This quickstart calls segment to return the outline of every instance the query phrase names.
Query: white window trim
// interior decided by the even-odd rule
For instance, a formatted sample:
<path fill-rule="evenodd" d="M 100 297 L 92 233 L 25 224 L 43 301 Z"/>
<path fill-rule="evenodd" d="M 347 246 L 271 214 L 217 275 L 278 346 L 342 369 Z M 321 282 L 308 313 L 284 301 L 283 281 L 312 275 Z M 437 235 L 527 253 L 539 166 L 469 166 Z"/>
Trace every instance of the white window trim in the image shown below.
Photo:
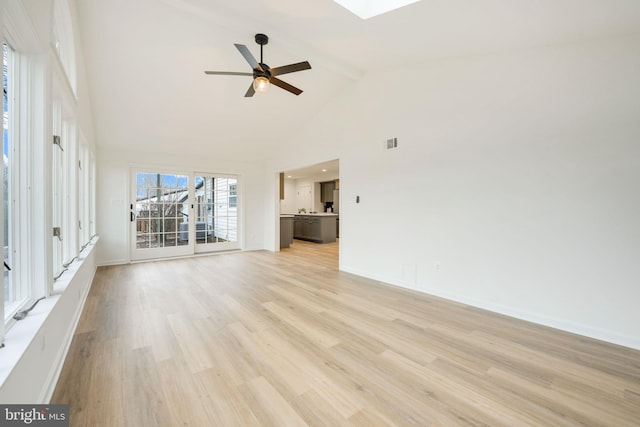
<path fill-rule="evenodd" d="M 42 244 L 47 222 L 47 199 L 50 195 L 46 185 L 50 180 L 46 173 L 49 157 L 43 144 L 46 123 L 45 116 L 45 90 L 46 56 L 38 53 L 46 50 L 39 42 L 22 1 L 4 0 L 2 9 L 3 37 L 15 52 L 16 72 L 17 78 L 14 90 L 17 100 L 14 105 L 14 143 L 17 150 L 16 158 L 19 162 L 19 174 L 15 175 L 14 190 L 18 197 L 14 208 L 19 212 L 19 227 L 16 238 L 16 250 L 12 268 L 19 280 L 20 286 L 27 297 L 22 306 L 13 311 L 19 310 L 35 301 L 39 297 L 47 295 L 48 274 L 45 268 L 32 268 L 33 265 L 47 266 L 47 248 Z M 11 317 L 12 313 L 3 313 L 3 317 L 9 318 L 1 324 L 5 333 L 16 323 Z"/>
<path fill-rule="evenodd" d="M 26 304 L 30 294 L 28 277 L 22 277 L 24 270 L 20 264 L 25 244 L 15 236 L 20 236 L 26 226 L 24 219 L 19 217 L 20 206 L 26 202 L 26 196 L 21 194 L 22 188 L 21 181 L 24 176 L 23 170 L 28 167 L 24 157 L 26 150 L 21 144 L 20 113 L 21 105 L 15 93 L 21 89 L 17 75 L 21 74 L 21 56 L 15 52 L 9 40 L 6 42 L 13 54 L 11 54 L 12 59 L 8 67 L 8 80 L 9 138 L 9 169 L 8 173 L 10 177 L 8 193 L 9 197 L 9 205 L 8 214 L 11 219 L 9 226 L 10 252 L 9 257 L 9 264 L 11 268 L 11 281 L 21 285 L 13 289 L 17 295 L 16 300 L 9 304 L 3 316 L 10 318 Z M 6 325 L 13 323 L 5 321 Z"/>

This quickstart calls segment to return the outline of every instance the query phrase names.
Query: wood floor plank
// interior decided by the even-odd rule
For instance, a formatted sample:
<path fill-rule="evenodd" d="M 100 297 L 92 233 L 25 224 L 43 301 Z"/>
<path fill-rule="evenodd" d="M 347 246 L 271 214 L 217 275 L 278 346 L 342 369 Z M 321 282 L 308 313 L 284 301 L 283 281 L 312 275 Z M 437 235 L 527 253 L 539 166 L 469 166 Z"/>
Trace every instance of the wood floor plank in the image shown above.
<path fill-rule="evenodd" d="M 289 395 L 296 396 L 308 391 L 310 386 L 308 381 L 305 380 L 304 372 L 297 366 L 291 363 L 268 345 L 262 341 L 257 333 L 250 332 L 239 323 L 231 325 L 234 334 L 239 341 L 247 350 L 249 354 L 260 361 L 258 365 L 260 376 L 268 376 L 270 382 L 274 383 L 281 384 L 282 393 Z"/>
<path fill-rule="evenodd" d="M 594 387 L 594 388 L 605 392 L 614 396 L 622 398 L 626 389 L 631 388 L 638 388 L 640 384 L 585 366 L 553 356 L 548 355 L 535 349 L 525 347 L 521 345 L 505 340 L 498 336 L 489 336 L 483 333 L 471 334 L 485 338 L 474 342 L 474 346 L 483 347 L 489 346 L 494 351 L 503 355 L 516 356 L 521 359 L 534 366 L 547 368 L 554 371 L 558 370 L 563 373 L 563 378 Z"/>
<path fill-rule="evenodd" d="M 555 412 L 575 422 L 574 424 L 616 426 L 637 426 L 640 419 L 637 412 L 640 408 L 634 409 L 627 413 L 620 413 L 614 410 L 604 410 L 583 400 L 592 400 L 587 396 L 575 391 L 566 393 L 557 391 L 552 388 L 544 387 L 523 378 L 513 373 L 509 373 L 500 369 L 490 368 L 489 377 L 493 379 L 499 379 L 509 383 L 509 387 L 519 390 L 521 394 L 526 396 L 532 401 L 542 401 L 545 406 L 553 408 Z"/>
<path fill-rule="evenodd" d="M 259 413 L 259 418 L 270 425 L 288 427 L 307 427 L 308 425 L 304 420 L 268 381 L 263 377 L 259 377 L 249 382 L 249 388 L 256 402 L 253 407 L 255 412 Z"/>
<path fill-rule="evenodd" d="M 251 402 L 247 401 L 242 394 L 240 386 L 218 370 L 212 369 L 195 374 L 197 387 L 203 396 L 203 401 L 205 410 L 208 416 L 209 425 L 215 426 L 246 427 L 258 426 L 262 425 L 251 409 Z"/>
<path fill-rule="evenodd" d="M 123 363 L 123 347 L 121 341 L 117 338 L 96 342 L 95 355 L 91 362 L 92 378 L 85 391 L 86 403 L 82 407 L 87 425 L 104 426 L 111 426 L 124 425 L 123 398 L 123 389 L 120 382 L 124 375 L 125 363 Z M 73 417 L 74 408 L 70 410 L 70 419 Z"/>
<path fill-rule="evenodd" d="M 125 363 L 123 377 L 129 379 L 123 385 L 123 414 L 126 414 L 126 422 L 131 425 L 144 426 L 162 426 L 169 419 L 169 409 L 165 400 L 158 374 L 159 367 L 154 359 L 151 349 L 147 347 L 131 351 Z"/>
<path fill-rule="evenodd" d="M 51 403 L 70 403 L 71 426 L 367 426 L 640 426 L 640 351 L 582 337 L 338 271 L 338 244 L 317 244 L 295 240 L 292 247 L 278 252 L 252 251 L 98 268 Z"/>
<path fill-rule="evenodd" d="M 307 318 L 300 315 L 292 310 L 273 302 L 269 302 L 262 305 L 268 310 L 276 315 L 279 319 L 298 331 L 313 342 L 326 347 L 331 347 L 341 341 L 328 331 L 323 330 L 322 326 L 314 325 L 314 323 Z"/>
<path fill-rule="evenodd" d="M 333 405 L 325 399 L 325 395 L 319 393 L 314 390 L 310 390 L 296 398 L 292 405 L 308 425 L 316 427 L 343 427 L 350 426 L 349 422 L 344 417 L 341 413 L 335 411 Z"/>
<path fill-rule="evenodd" d="M 197 387 L 196 379 L 192 373 L 186 361 L 181 358 L 174 358 L 158 362 L 159 369 L 158 369 L 160 389 L 164 397 L 163 401 L 166 406 L 168 414 L 168 419 L 162 421 L 161 425 L 190 426 L 203 426 L 210 422 L 205 406 L 207 402 L 203 399 Z"/>
<path fill-rule="evenodd" d="M 437 410 L 438 403 L 434 401 L 426 394 L 412 387 L 406 387 L 394 371 L 388 371 L 380 362 L 378 355 L 369 354 L 347 343 L 343 343 L 331 349 L 336 362 L 359 383 L 370 405 L 394 423 L 401 425 L 431 425 L 443 419 L 447 419 L 448 415 Z M 361 360 L 368 360 L 366 364 L 360 363 Z"/>
<path fill-rule="evenodd" d="M 394 423 L 390 420 L 379 413 L 374 409 L 369 408 L 365 408 L 354 415 L 349 419 L 349 425 L 356 427 L 384 426 L 394 427 L 399 425 Z M 437 424 L 431 424 L 434 426 Z"/>

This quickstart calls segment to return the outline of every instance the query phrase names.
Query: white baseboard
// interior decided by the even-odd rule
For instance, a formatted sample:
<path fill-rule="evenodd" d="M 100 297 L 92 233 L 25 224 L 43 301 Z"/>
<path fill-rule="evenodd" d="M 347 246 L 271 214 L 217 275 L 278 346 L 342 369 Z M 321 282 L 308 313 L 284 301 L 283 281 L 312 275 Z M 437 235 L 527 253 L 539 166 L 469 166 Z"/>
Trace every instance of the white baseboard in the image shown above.
<path fill-rule="evenodd" d="M 111 260 L 101 261 L 97 263 L 97 266 L 100 267 L 118 265 L 130 264 L 128 263 L 132 262 L 128 259 L 114 259 L 116 260 Z"/>

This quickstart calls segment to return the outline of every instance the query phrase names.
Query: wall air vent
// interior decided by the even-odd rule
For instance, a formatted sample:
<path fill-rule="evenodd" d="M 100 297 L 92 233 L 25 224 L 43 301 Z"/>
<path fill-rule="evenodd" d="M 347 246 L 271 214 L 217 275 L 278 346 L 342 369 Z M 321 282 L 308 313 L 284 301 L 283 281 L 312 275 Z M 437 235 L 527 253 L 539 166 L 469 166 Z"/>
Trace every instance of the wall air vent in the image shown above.
<path fill-rule="evenodd" d="M 388 150 L 395 149 L 398 147 L 398 143 L 397 138 L 390 138 L 392 139 L 387 139 L 385 143 L 385 148 Z"/>

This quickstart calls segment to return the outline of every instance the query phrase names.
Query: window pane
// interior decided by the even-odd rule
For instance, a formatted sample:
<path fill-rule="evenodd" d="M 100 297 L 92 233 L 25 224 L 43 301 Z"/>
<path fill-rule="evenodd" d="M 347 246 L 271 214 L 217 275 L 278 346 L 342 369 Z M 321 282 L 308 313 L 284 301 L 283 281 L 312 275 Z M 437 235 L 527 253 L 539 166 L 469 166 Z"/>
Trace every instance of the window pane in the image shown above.
<path fill-rule="evenodd" d="M 12 182 L 11 182 L 13 154 L 11 148 L 9 121 L 9 97 L 11 94 L 11 89 L 9 86 L 9 64 L 11 60 L 11 50 L 7 44 L 3 42 L 3 148 L 3 230 L 4 234 L 3 249 L 3 259 L 6 264 L 10 266 L 12 262 L 12 227 L 11 190 Z M 16 297 L 12 283 L 12 273 L 4 266 L 4 295 L 3 300 L 5 309 L 14 301 Z M 3 311 L 8 314 L 6 309 Z"/>
<path fill-rule="evenodd" d="M 206 176 L 197 176 L 196 181 L 196 212 L 197 218 L 195 226 L 197 243 L 237 242 L 237 179 L 233 178 Z"/>
<path fill-rule="evenodd" d="M 137 172 L 136 177 L 136 192 L 137 196 L 136 213 L 138 220 L 136 227 L 136 248 L 168 247 L 188 244 L 188 177 L 183 175 Z"/>

